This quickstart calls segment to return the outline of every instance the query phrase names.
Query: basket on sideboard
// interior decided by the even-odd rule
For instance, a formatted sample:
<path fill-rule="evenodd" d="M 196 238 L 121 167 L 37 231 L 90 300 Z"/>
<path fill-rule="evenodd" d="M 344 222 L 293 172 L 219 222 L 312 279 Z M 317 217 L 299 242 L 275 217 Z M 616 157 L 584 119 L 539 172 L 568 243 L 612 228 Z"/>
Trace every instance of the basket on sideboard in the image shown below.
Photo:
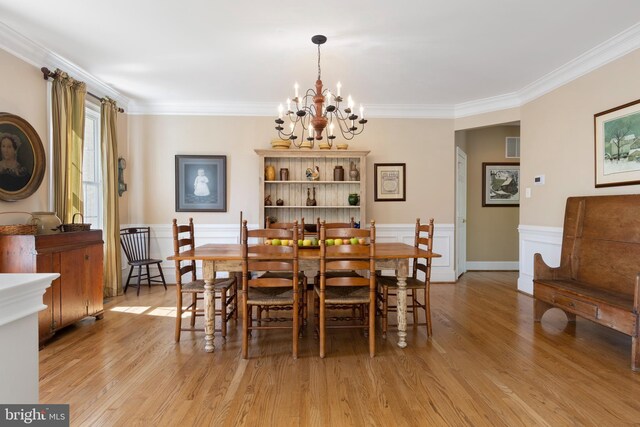
<path fill-rule="evenodd" d="M 65 224 L 61 224 L 60 226 L 63 232 L 69 232 L 86 231 L 90 230 L 91 224 L 83 223 L 75 223 L 76 216 L 80 215 L 83 222 L 84 220 L 82 213 L 75 213 L 72 218 L 72 223 Z"/>
<path fill-rule="evenodd" d="M 30 213 L 26 212 L 0 212 L 0 214 L 24 214 L 29 215 L 31 219 L 29 224 L 18 224 L 0 225 L 0 235 L 36 235 L 37 231 L 37 221 Z"/>

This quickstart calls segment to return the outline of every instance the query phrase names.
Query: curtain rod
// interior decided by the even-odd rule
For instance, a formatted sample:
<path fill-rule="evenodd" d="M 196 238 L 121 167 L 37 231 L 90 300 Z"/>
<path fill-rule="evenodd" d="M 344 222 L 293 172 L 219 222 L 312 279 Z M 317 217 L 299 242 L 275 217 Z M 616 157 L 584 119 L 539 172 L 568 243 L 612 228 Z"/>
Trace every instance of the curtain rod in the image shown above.
<path fill-rule="evenodd" d="M 55 77 L 55 73 L 51 72 L 47 67 L 43 67 L 42 66 L 41 70 L 42 74 L 43 72 L 44 80 L 48 80 L 49 78 L 53 78 Z M 87 94 L 98 100 L 102 100 L 103 98 L 96 95 L 92 93 L 87 91 Z M 124 109 L 119 107 L 118 106 L 117 111 L 121 113 L 124 113 Z"/>

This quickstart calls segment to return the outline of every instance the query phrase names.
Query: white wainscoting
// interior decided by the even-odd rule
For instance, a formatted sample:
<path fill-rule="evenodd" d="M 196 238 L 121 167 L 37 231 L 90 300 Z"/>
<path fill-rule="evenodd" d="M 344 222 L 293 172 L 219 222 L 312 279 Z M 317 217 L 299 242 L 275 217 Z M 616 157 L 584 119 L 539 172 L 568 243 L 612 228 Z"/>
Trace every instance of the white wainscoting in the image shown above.
<path fill-rule="evenodd" d="M 454 224 L 436 224 L 434 234 L 434 252 L 441 254 L 442 258 L 434 258 L 432 265 L 432 282 L 456 282 L 454 263 Z M 174 273 L 175 269 L 173 261 L 166 261 L 167 257 L 173 254 L 173 245 L 172 226 L 168 224 L 150 224 L 151 230 L 151 257 L 164 260 L 162 267 L 168 283 L 175 283 Z M 239 225 L 231 224 L 195 224 L 196 246 L 211 243 L 240 243 Z M 415 224 L 376 224 L 376 238 L 378 242 L 391 242 L 398 241 L 413 245 L 414 240 Z M 126 262 L 126 258 L 123 253 L 123 280 L 126 280 L 129 268 Z M 121 228 L 148 226 L 145 224 L 130 224 L 121 226 Z M 257 228 L 258 224 L 248 224 L 248 228 Z M 201 276 L 201 266 L 198 262 L 198 275 Z"/>
<path fill-rule="evenodd" d="M 541 254 L 545 263 L 551 267 L 555 267 L 559 266 L 560 260 L 563 228 L 559 227 L 552 227 L 521 225 L 518 227 L 519 235 L 520 272 L 518 280 L 518 290 L 529 294 L 533 294 L 533 262 L 534 254 L 539 253 Z"/>

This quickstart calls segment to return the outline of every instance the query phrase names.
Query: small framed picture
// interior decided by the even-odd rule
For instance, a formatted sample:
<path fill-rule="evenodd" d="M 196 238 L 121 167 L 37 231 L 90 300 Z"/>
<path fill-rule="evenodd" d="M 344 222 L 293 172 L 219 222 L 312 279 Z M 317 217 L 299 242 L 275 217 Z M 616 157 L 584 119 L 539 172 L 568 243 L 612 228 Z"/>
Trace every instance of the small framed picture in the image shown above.
<path fill-rule="evenodd" d="M 227 212 L 226 195 L 226 156 L 214 155 L 175 155 L 175 194 L 176 212 Z"/>
<path fill-rule="evenodd" d="M 38 189 L 43 179 L 45 168 L 45 157 L 43 145 L 36 131 L 27 121 L 20 117 L 9 113 L 0 113 L 0 200 L 15 201 L 29 197 Z"/>
<path fill-rule="evenodd" d="M 595 161 L 595 188 L 640 184 L 640 100 L 634 101 L 594 115 Z"/>
<path fill-rule="evenodd" d="M 376 163 L 374 166 L 374 201 L 406 201 L 406 163 Z"/>
<path fill-rule="evenodd" d="M 483 163 L 483 182 L 482 207 L 515 207 L 519 206 L 520 194 L 520 163 Z"/>

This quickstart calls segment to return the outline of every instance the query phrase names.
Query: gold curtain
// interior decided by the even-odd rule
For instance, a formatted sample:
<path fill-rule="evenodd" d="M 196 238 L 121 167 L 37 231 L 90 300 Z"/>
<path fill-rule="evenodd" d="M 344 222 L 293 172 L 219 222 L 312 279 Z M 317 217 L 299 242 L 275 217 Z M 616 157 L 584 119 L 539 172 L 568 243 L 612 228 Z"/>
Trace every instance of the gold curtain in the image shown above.
<path fill-rule="evenodd" d="M 64 223 L 71 223 L 74 213 L 83 213 L 82 167 L 85 116 L 86 85 L 69 77 L 66 73 L 56 70 L 52 86 L 52 102 L 54 189 L 54 205 L 57 214 Z"/>
<path fill-rule="evenodd" d="M 103 179 L 103 193 L 104 197 L 103 212 L 104 266 L 104 294 L 106 298 L 122 294 L 121 258 L 119 208 L 118 179 L 117 118 L 117 107 L 115 101 L 108 98 L 103 98 L 101 108 L 101 144 Z"/>

